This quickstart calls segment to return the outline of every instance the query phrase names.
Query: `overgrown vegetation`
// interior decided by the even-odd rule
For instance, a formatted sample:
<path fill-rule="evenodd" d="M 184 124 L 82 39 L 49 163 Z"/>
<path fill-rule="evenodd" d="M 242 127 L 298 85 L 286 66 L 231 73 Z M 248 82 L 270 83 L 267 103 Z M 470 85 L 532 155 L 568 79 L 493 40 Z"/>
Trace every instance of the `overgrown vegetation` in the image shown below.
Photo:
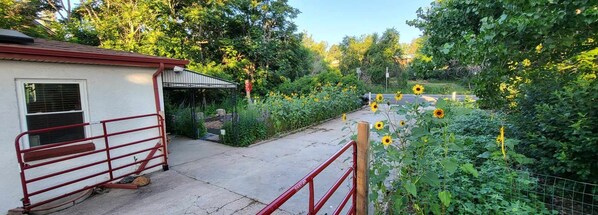
<path fill-rule="evenodd" d="M 166 120 L 167 130 L 175 134 L 181 135 L 195 139 L 203 137 L 207 132 L 204 124 L 204 120 L 197 117 L 195 126 L 193 122 L 193 117 L 196 117 L 194 113 L 192 113 L 191 108 L 187 106 L 181 105 L 176 106 L 172 105 L 167 105 L 165 110 L 171 114 L 166 116 Z"/>
<path fill-rule="evenodd" d="M 256 99 L 256 108 L 265 114 L 269 124 L 269 135 L 273 135 L 279 133 L 289 131 L 307 126 L 331 118 L 340 116 L 341 114 L 361 107 L 361 102 L 360 97 L 355 86 L 349 86 L 341 82 L 335 85 L 328 83 L 323 85 L 319 84 L 308 94 L 299 94 L 293 93 L 289 95 L 272 92 L 264 100 Z"/>
<path fill-rule="evenodd" d="M 429 8 L 418 10 L 418 19 L 408 22 L 424 31 L 424 41 L 419 54 L 411 66 L 425 75 L 430 75 L 429 71 L 444 71 L 465 69 L 465 75 L 473 75 L 474 93 L 480 98 L 479 103 L 484 108 L 503 110 L 509 114 L 508 121 L 515 126 L 517 138 L 522 140 L 522 153 L 539 161 L 533 171 L 589 182 L 598 183 L 598 159 L 595 155 L 598 150 L 597 139 L 598 126 L 595 112 L 598 89 L 596 85 L 598 41 L 598 8 L 594 2 L 584 0 L 562 1 L 484 1 L 434 1 Z"/>
<path fill-rule="evenodd" d="M 598 123 L 598 113 L 598 82 L 596 78 L 598 67 L 596 60 L 598 56 L 598 48 L 563 63 L 547 68 L 532 70 L 528 80 L 518 88 L 519 92 L 514 99 L 510 121 L 517 126 L 516 129 L 523 142 L 525 154 L 539 161 L 534 168 L 535 171 L 551 174 L 598 184 Z"/>
<path fill-rule="evenodd" d="M 222 128 L 226 131 L 225 135 L 221 135 L 220 138 L 223 144 L 242 147 L 250 145 L 260 140 L 266 139 L 268 133 L 266 124 L 267 124 L 266 120 L 262 114 L 258 111 L 250 107 L 249 109 L 239 111 L 237 120 L 235 118 L 236 124 L 235 126 L 232 121 L 225 122 Z"/>
<path fill-rule="evenodd" d="M 400 121 L 384 120 L 376 123 L 374 130 L 380 138 L 374 141 L 370 177 L 371 197 L 378 213 L 398 214 L 550 214 L 541 201 L 532 195 L 526 195 L 536 187 L 537 181 L 524 170 L 520 170 L 524 164 L 529 164 L 531 160 L 516 152 L 520 140 L 511 138 L 512 131 L 504 123 L 504 117 L 474 108 L 472 104 L 454 103 L 439 101 L 434 109 L 430 110 L 428 105 L 421 98 L 415 102 L 400 106 L 381 106 L 373 111 L 387 115 L 394 114 L 404 115 L 405 119 Z M 382 104 L 386 101 L 378 100 Z"/>
<path fill-rule="evenodd" d="M 311 76 L 305 76 L 301 78 L 294 81 L 288 81 L 284 83 L 278 87 L 278 91 L 282 94 L 308 94 L 317 89 L 320 88 L 323 83 L 328 83 L 332 85 L 337 85 L 341 82 L 341 85 L 346 87 L 353 86 L 357 93 L 365 93 L 365 84 L 357 79 L 355 75 L 346 75 L 344 76 L 337 71 L 327 71 Z"/>
<path fill-rule="evenodd" d="M 425 85 L 426 93 L 430 94 L 451 95 L 454 91 L 459 95 L 471 95 L 471 90 L 459 83 L 454 81 L 418 80 L 409 80 L 405 86 L 400 87 L 393 81 L 389 81 L 389 85 L 387 89 L 384 85 L 365 85 L 366 92 L 379 93 L 383 93 L 392 94 L 398 91 L 404 92 L 406 93 L 411 91 L 411 87 L 418 83 L 421 83 Z"/>

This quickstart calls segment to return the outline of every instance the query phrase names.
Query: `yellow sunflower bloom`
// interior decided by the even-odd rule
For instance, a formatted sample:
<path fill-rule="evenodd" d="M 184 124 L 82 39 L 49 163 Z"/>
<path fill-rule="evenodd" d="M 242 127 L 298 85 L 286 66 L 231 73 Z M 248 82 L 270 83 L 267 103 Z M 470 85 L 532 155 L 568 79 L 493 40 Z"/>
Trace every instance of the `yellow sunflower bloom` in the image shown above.
<path fill-rule="evenodd" d="M 412 89 L 414 94 L 416 95 L 420 95 L 423 94 L 424 90 L 424 87 L 422 85 L 418 84 L 417 84 L 415 85 L 414 85 Z"/>
<path fill-rule="evenodd" d="M 522 65 L 525 67 L 529 67 L 531 65 L 531 61 L 529 59 L 525 59 L 522 61 Z"/>
<path fill-rule="evenodd" d="M 382 144 L 385 146 L 389 146 L 392 142 L 392 140 L 391 136 L 387 136 L 389 135 L 382 137 Z"/>
<path fill-rule="evenodd" d="M 344 112 L 342 115 L 342 120 L 344 123 L 347 119 L 347 116 Z"/>
<path fill-rule="evenodd" d="M 403 120 L 400 121 L 400 126 L 405 126 L 406 124 L 407 123 Z"/>
<path fill-rule="evenodd" d="M 380 130 L 384 128 L 384 123 L 381 121 L 379 121 L 375 123 L 375 128 L 378 130 Z"/>
<path fill-rule="evenodd" d="M 442 119 L 444 116 L 444 110 L 439 108 L 438 108 L 434 110 L 433 115 L 435 117 L 439 119 Z"/>
<path fill-rule="evenodd" d="M 404 95 L 400 92 L 402 91 L 397 91 L 397 93 L 395 95 L 395 100 L 398 101 L 402 100 L 403 96 Z"/>
<path fill-rule="evenodd" d="M 374 112 L 376 112 L 378 109 L 378 104 L 376 102 L 372 102 L 370 106 L 371 107 L 371 111 Z"/>
<path fill-rule="evenodd" d="M 536 52 L 538 53 L 542 52 L 543 46 L 541 43 L 535 47 Z"/>
<path fill-rule="evenodd" d="M 384 98 L 382 94 L 377 94 L 376 96 L 376 100 L 377 102 L 381 102 L 385 99 Z"/>

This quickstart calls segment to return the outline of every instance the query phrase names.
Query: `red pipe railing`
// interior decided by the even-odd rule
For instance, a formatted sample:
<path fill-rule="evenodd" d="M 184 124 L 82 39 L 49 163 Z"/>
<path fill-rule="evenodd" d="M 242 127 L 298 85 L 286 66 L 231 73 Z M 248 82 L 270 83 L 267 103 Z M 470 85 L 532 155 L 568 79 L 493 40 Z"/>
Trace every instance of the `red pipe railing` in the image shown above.
<path fill-rule="evenodd" d="M 23 193 L 23 211 L 26 213 L 37 207 L 57 200 L 76 193 L 120 179 L 132 174 L 136 173 L 162 165 L 164 170 L 168 170 L 167 154 L 166 147 L 166 140 L 164 128 L 164 119 L 162 115 L 158 114 L 145 114 L 142 115 L 105 120 L 95 123 L 84 123 L 27 131 L 17 135 L 15 142 L 16 154 L 20 169 L 20 176 Z M 22 149 L 21 139 L 27 135 L 36 134 L 72 128 L 91 126 L 101 124 L 102 135 L 95 136 L 34 147 L 26 149 Z M 31 164 L 24 161 L 24 155 L 30 152 L 50 149 L 86 141 L 95 141 L 104 141 L 105 148 L 61 157 Z M 97 154 L 102 152 L 105 153 L 105 159 L 84 164 L 51 172 L 28 179 L 26 172 L 30 172 L 35 169 L 49 165 Z M 31 193 L 28 185 L 35 182 L 40 182 L 61 175 L 103 164 L 106 164 L 106 167 L 98 172 L 82 175 L 71 180 L 51 186 L 39 188 Z M 51 197 L 35 203 L 31 203 L 31 197 L 80 182 L 101 176 L 105 174 L 107 179 L 102 179 L 98 182 L 91 185 L 81 185 L 73 191 Z M 114 132 L 108 132 L 108 124 L 112 123 L 144 118 L 156 117 L 156 125 L 135 128 Z M 129 134 L 136 132 L 156 129 L 159 136 L 154 136 L 121 144 L 115 145 L 110 145 L 110 137 Z M 162 154 L 155 156 L 151 155 L 144 159 L 139 160 L 116 167 L 113 166 L 113 161 L 157 149 L 162 149 Z M 111 150 L 118 149 L 139 144 L 159 139 L 161 140 L 161 144 L 152 145 L 148 148 L 135 148 L 135 151 L 131 150 L 127 153 L 116 156 L 111 155 Z M 120 175 L 115 175 L 116 171 L 138 164 L 144 164 L 142 168 Z M 149 166 L 144 165 L 157 158 L 164 158 L 157 164 Z"/>
<path fill-rule="evenodd" d="M 271 214 L 302 189 L 305 185 L 309 185 L 309 197 L 308 214 L 316 214 L 337 190 L 343 182 L 347 179 L 349 175 L 352 175 L 352 185 L 349 192 L 334 212 L 335 215 L 342 212 L 351 196 L 354 197 L 348 214 L 353 214 L 355 210 L 356 198 L 355 200 L 356 184 L 356 176 L 357 158 L 356 160 L 357 152 L 357 145 L 355 141 L 350 141 L 323 163 L 316 168 L 282 194 L 261 210 L 258 214 L 263 215 Z M 323 197 L 314 204 L 314 178 L 317 176 L 333 162 L 336 160 L 351 147 L 353 148 L 352 157 L 352 166 L 344 172 L 344 173 L 323 196 Z"/>

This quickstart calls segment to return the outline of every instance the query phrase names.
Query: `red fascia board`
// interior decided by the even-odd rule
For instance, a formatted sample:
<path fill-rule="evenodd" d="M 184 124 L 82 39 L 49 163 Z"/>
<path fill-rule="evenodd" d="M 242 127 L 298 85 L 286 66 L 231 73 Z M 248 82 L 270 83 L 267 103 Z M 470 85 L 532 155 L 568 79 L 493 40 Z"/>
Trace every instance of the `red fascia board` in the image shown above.
<path fill-rule="evenodd" d="M 46 56 L 27 55 L 17 54 L 8 54 L 0 53 L 0 60 L 3 59 L 25 61 L 41 62 L 58 63 L 67 63 L 80 64 L 103 65 L 128 66 L 139 67 L 153 68 L 157 67 L 157 63 L 149 63 L 131 62 L 119 61 L 96 59 L 76 59 L 60 57 Z M 182 66 L 185 64 L 165 64 L 165 68 L 171 69 L 175 66 Z"/>
<path fill-rule="evenodd" d="M 58 50 L 28 47 L 4 46 L 0 45 L 0 57 L 4 58 L 24 60 L 55 62 L 61 62 L 76 63 L 91 64 L 114 65 L 132 66 L 143 67 L 156 67 L 156 64 L 163 63 L 167 69 L 176 66 L 184 66 L 190 62 L 187 60 L 183 60 L 164 58 L 153 57 L 149 56 L 145 57 L 139 56 L 131 56 L 107 54 Z"/>

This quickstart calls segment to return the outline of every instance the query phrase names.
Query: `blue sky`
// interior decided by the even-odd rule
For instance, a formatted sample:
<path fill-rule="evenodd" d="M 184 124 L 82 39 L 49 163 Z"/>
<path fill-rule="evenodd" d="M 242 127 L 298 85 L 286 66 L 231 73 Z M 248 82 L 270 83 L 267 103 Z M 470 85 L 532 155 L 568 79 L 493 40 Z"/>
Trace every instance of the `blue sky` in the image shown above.
<path fill-rule="evenodd" d="M 400 38 L 401 42 L 409 42 L 422 34 L 418 29 L 407 25 L 405 22 L 416 18 L 416 12 L 419 7 L 427 7 L 433 0 L 289 0 L 290 5 L 300 10 L 301 14 L 294 20 L 297 25 L 300 32 L 305 31 L 309 34 L 317 41 L 326 41 L 330 45 L 341 42 L 344 36 L 357 36 L 376 32 L 381 33 L 388 28 L 396 28 L 400 33 Z"/>

